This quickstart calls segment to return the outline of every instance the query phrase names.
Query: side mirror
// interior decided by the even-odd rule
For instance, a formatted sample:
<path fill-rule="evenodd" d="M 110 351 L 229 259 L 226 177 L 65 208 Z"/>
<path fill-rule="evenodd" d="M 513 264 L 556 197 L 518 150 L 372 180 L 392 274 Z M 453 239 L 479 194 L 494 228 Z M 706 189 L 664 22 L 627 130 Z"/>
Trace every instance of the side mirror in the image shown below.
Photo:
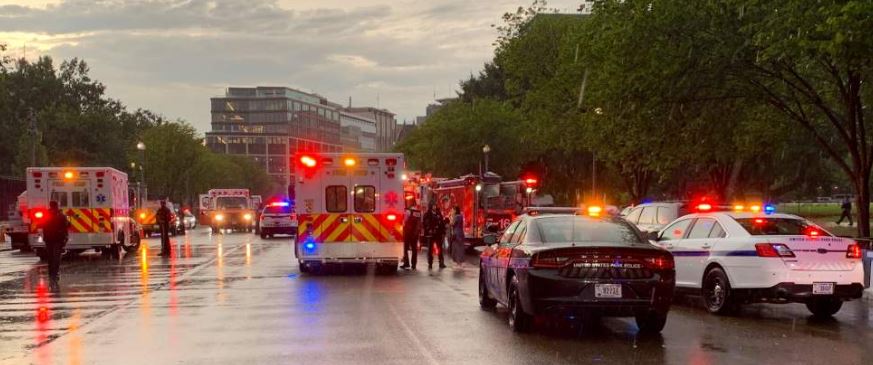
<path fill-rule="evenodd" d="M 646 239 L 650 241 L 658 241 L 660 240 L 659 233 L 658 231 L 646 231 L 645 234 Z"/>
<path fill-rule="evenodd" d="M 483 237 L 483 243 L 488 246 L 492 245 L 497 243 L 497 236 L 493 234 L 488 234 Z"/>

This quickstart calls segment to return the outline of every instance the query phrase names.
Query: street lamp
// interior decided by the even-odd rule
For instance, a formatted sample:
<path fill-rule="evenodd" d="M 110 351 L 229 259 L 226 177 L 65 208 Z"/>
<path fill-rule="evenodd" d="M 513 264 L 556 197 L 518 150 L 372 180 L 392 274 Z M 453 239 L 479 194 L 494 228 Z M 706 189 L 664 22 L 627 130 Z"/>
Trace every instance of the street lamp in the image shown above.
<path fill-rule="evenodd" d="M 147 200 L 147 186 L 145 183 L 145 155 L 146 145 L 141 141 L 137 143 L 136 147 L 140 152 L 140 183 L 143 191 L 140 197 L 140 205 L 145 200 Z"/>
<path fill-rule="evenodd" d="M 486 175 L 488 172 L 488 164 L 489 160 L 488 157 L 491 150 L 490 146 L 487 144 L 485 144 L 482 149 L 484 156 L 484 171 Z"/>

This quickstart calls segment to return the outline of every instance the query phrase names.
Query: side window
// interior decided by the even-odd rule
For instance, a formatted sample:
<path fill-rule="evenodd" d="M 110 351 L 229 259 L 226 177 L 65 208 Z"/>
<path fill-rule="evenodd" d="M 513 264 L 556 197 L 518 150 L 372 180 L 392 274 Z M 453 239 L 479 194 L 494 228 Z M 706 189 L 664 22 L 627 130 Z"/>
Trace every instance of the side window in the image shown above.
<path fill-rule="evenodd" d="M 514 231 L 516 230 L 520 223 L 520 221 L 515 221 L 506 229 L 498 242 L 500 244 L 510 243 L 513 236 Z"/>
<path fill-rule="evenodd" d="M 657 214 L 656 221 L 657 219 L 657 224 L 661 225 L 665 225 L 669 223 L 676 218 L 672 213 L 672 209 L 668 207 L 657 207 Z"/>
<path fill-rule="evenodd" d="M 356 186 L 354 194 L 354 206 L 355 212 L 364 213 L 370 213 L 375 212 L 376 208 L 375 192 L 376 190 L 374 186 L 364 185 L 360 186 Z"/>
<path fill-rule="evenodd" d="M 712 230 L 714 225 L 716 224 L 715 220 L 707 218 L 701 218 L 696 220 L 696 221 L 690 230 L 688 237 L 688 239 L 694 239 L 707 238 Z"/>
<path fill-rule="evenodd" d="M 708 238 L 722 238 L 726 237 L 726 233 L 721 225 L 717 222 L 715 222 L 712 229 L 709 234 Z"/>
<path fill-rule="evenodd" d="M 643 209 L 639 207 L 634 209 L 627 215 L 625 219 L 629 222 L 635 224 L 637 224 L 641 213 Z"/>
<path fill-rule="evenodd" d="M 339 213 L 346 212 L 348 208 L 347 203 L 348 191 L 346 186 L 342 185 L 327 186 L 325 192 L 325 206 L 327 211 L 333 213 Z"/>
<path fill-rule="evenodd" d="M 686 231 L 691 222 L 691 219 L 685 219 L 680 221 L 676 222 L 665 229 L 664 230 L 661 236 L 661 240 L 674 240 L 683 238 Z"/>
<path fill-rule="evenodd" d="M 57 201 L 60 208 L 65 208 L 69 207 L 68 201 L 67 198 L 67 192 L 55 191 L 54 190 L 51 194 L 51 201 Z"/>
<path fill-rule="evenodd" d="M 71 193 L 71 200 L 70 205 L 73 207 L 89 207 L 90 205 L 89 195 L 87 191 L 75 191 Z"/>
<path fill-rule="evenodd" d="M 654 222 L 655 215 L 656 211 L 656 207 L 655 207 L 649 206 L 651 207 L 647 207 L 643 208 L 638 224 L 653 224 Z"/>

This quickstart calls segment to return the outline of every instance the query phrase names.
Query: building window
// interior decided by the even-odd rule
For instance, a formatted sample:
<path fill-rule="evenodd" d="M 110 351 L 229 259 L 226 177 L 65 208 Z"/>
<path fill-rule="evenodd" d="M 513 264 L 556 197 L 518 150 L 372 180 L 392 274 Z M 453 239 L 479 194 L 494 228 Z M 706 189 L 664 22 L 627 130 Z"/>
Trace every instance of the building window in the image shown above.
<path fill-rule="evenodd" d="M 251 154 L 266 154 L 266 145 L 264 144 L 251 144 L 249 145 L 248 146 L 248 153 Z"/>
<path fill-rule="evenodd" d="M 227 145 L 228 149 L 228 153 L 233 154 L 246 154 L 246 144 L 242 143 L 228 143 Z"/>
<path fill-rule="evenodd" d="M 284 155 L 280 157 L 268 157 L 268 165 L 269 173 L 274 174 L 278 174 L 287 172 L 287 166 L 286 159 Z"/>
<path fill-rule="evenodd" d="M 268 151 L 270 155 L 281 155 L 285 154 L 285 145 L 283 144 L 269 144 L 268 147 Z"/>

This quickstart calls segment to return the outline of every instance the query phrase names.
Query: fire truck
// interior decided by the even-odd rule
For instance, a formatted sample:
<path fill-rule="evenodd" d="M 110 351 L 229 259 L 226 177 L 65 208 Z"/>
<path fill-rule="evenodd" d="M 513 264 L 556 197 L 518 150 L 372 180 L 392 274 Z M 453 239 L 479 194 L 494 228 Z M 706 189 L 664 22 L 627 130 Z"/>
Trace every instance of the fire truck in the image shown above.
<path fill-rule="evenodd" d="M 46 259 L 45 243 L 42 238 L 42 227 L 49 215 L 49 201 L 56 201 L 70 222 L 69 231 L 69 240 L 65 248 L 68 252 L 79 253 L 89 249 L 93 249 L 116 258 L 122 249 L 131 252 L 139 248 L 139 240 L 132 232 L 132 224 L 129 210 L 128 179 L 125 173 L 109 167 L 82 167 L 72 168 L 50 167 L 33 167 L 26 170 L 26 199 L 27 214 L 30 225 L 28 240 L 30 245 L 41 259 Z"/>
<path fill-rule="evenodd" d="M 533 179 L 510 181 L 503 181 L 500 176 L 489 172 L 482 176 L 470 174 L 453 179 L 435 180 L 431 183 L 430 194 L 424 194 L 422 205 L 426 207 L 432 203 L 436 204 L 445 216 L 450 216 L 455 206 L 459 207 L 464 217 L 464 228 L 467 247 L 482 245 L 482 238 L 489 226 L 495 226 L 500 233 L 527 207 L 532 205 L 537 181 Z"/>
<path fill-rule="evenodd" d="M 295 254 L 302 272 L 318 271 L 323 265 L 352 263 L 365 264 L 375 264 L 381 273 L 395 272 L 402 254 L 402 224 L 404 208 L 403 170 L 405 165 L 403 153 L 360 153 L 356 154 L 324 153 L 297 155 L 294 161 L 294 186 L 292 200 L 296 201 L 296 211 L 298 215 L 298 233 L 295 239 Z"/>
<path fill-rule="evenodd" d="M 248 189 L 211 189 L 206 194 L 201 196 L 201 209 L 205 207 L 200 213 L 205 216 L 211 228 L 213 233 L 218 233 L 223 229 L 227 229 L 233 231 L 238 231 L 253 232 L 255 221 L 255 213 L 250 193 Z"/>

